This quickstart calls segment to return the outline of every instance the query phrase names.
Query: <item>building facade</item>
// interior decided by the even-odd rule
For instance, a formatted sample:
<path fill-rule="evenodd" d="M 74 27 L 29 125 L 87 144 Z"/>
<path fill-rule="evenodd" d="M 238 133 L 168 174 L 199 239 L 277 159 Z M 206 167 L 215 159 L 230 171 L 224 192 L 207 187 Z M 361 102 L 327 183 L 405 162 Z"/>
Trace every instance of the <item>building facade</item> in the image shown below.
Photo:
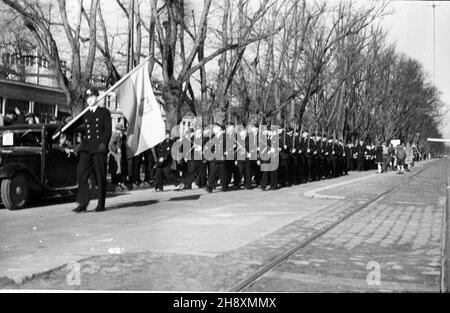
<path fill-rule="evenodd" d="M 57 120 L 62 122 L 68 117 L 72 115 L 71 107 L 67 105 L 67 100 L 63 91 L 58 87 L 58 83 L 48 61 L 43 57 L 30 55 L 24 56 L 20 56 L 7 53 L 3 53 L 1 59 L 3 67 L 3 72 L 4 76 L 0 75 L 0 94 L 1 114 L 5 116 L 12 113 L 17 108 L 24 113 L 34 113 L 41 123 L 46 123 Z M 106 96 L 100 105 L 111 111 L 113 129 L 119 123 L 126 125 L 123 114 L 114 92 L 112 92 Z M 91 88 L 98 91 L 101 97 L 106 91 L 106 76 L 94 76 L 91 78 Z M 166 116 L 162 103 L 162 98 L 157 90 L 158 86 L 154 86 L 155 94 L 160 105 L 162 116 L 165 122 Z M 65 73 L 66 77 L 70 77 L 70 72 L 67 68 L 67 63 L 62 60 L 61 65 Z"/>
<path fill-rule="evenodd" d="M 62 121 L 67 117 L 71 115 L 71 109 L 66 103 L 66 95 L 58 88 L 39 86 L 27 83 L 7 80 L 0 80 L 0 94 L 1 112 L 3 116 L 12 113 L 17 108 L 24 113 L 34 113 L 41 123 L 49 122 L 56 119 Z"/>
<path fill-rule="evenodd" d="M 9 80 L 56 88 L 58 87 L 58 83 L 54 74 L 49 64 L 48 60 L 44 57 L 36 55 L 20 55 L 8 53 L 3 53 L 1 59 L 4 73 L 2 78 Z M 64 74 L 68 77 L 69 72 L 67 68 L 67 61 L 61 61 L 61 67 Z"/>

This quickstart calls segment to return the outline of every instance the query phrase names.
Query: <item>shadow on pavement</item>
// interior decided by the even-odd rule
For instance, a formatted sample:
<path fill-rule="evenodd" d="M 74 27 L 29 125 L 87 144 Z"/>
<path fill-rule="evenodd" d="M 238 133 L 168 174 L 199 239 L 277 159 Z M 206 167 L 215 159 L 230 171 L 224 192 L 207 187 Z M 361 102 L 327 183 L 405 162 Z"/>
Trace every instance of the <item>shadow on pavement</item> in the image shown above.
<path fill-rule="evenodd" d="M 128 202 L 111 206 L 107 206 L 106 210 L 108 211 L 132 207 L 140 207 L 147 206 L 155 204 L 159 202 L 158 200 L 145 200 L 147 201 L 142 201 Z"/>
<path fill-rule="evenodd" d="M 53 205 L 63 204 L 76 203 L 76 195 L 65 195 L 67 196 L 53 197 L 41 199 L 31 199 L 29 203 L 26 207 L 22 209 L 16 211 L 22 211 L 42 207 Z M 106 198 L 113 198 L 129 194 L 128 192 L 120 192 L 116 193 L 108 193 Z M 90 199 L 93 201 L 97 199 L 95 192 L 91 195 Z M 0 210 L 7 210 L 7 208 L 0 202 Z"/>
<path fill-rule="evenodd" d="M 191 196 L 175 197 L 168 200 L 170 201 L 190 201 L 197 200 L 202 196 L 200 195 L 189 195 Z"/>

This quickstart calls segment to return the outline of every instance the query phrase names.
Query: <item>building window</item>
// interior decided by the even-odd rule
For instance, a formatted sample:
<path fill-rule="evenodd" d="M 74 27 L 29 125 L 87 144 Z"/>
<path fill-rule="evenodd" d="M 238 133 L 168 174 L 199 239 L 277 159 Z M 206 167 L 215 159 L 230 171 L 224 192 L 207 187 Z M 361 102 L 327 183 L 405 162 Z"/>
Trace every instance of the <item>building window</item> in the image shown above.
<path fill-rule="evenodd" d="M 48 68 L 48 60 L 46 60 L 46 59 L 42 57 L 43 58 L 39 58 L 39 67 L 46 68 Z"/>
<path fill-rule="evenodd" d="M 25 56 L 23 57 L 24 59 L 25 66 L 29 66 L 33 65 L 31 63 L 31 57 L 29 56 Z"/>
<path fill-rule="evenodd" d="M 107 95 L 105 99 L 106 103 L 106 107 L 111 110 L 112 109 L 111 105 L 112 105 L 111 99 L 111 95 L 108 95 L 108 97 Z"/>
<path fill-rule="evenodd" d="M 11 62 L 11 54 L 7 53 L 4 53 L 2 56 L 2 60 L 3 64 L 10 64 Z"/>
<path fill-rule="evenodd" d="M 43 123 L 49 123 L 55 116 L 55 112 L 56 106 L 42 103 L 35 103 L 34 106 L 34 114 L 38 117 L 40 122 Z"/>

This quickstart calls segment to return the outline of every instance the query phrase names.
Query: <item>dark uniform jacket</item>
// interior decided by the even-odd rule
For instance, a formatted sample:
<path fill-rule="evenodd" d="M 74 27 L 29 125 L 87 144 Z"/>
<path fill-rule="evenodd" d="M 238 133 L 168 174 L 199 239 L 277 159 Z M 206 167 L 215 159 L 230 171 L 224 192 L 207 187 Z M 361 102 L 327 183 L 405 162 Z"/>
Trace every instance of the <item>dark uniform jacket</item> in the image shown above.
<path fill-rule="evenodd" d="M 358 144 L 356 148 L 356 152 L 358 153 L 358 158 L 364 158 L 364 156 L 366 152 L 366 150 L 365 145 Z"/>
<path fill-rule="evenodd" d="M 383 147 L 380 145 L 379 144 L 376 148 L 376 162 L 379 163 L 383 162 Z"/>
<path fill-rule="evenodd" d="M 316 144 L 314 140 L 310 137 L 309 136 L 306 140 L 306 151 L 308 154 L 309 155 L 314 155 L 314 153 L 316 150 Z"/>
<path fill-rule="evenodd" d="M 155 150 L 157 158 L 157 163 L 158 167 L 165 167 L 171 165 L 172 161 L 171 151 L 172 145 L 172 141 L 169 139 L 165 139 L 164 141 L 157 145 Z"/>
<path fill-rule="evenodd" d="M 353 148 L 347 145 L 345 145 L 344 148 L 344 154 L 345 154 L 344 156 L 348 159 L 352 159 L 353 157 Z"/>
<path fill-rule="evenodd" d="M 305 155 L 307 152 L 308 146 L 308 142 L 309 138 L 307 137 L 303 138 L 300 133 L 299 138 L 299 144 L 297 150 L 298 148 L 298 153 L 301 154 Z"/>
<path fill-rule="evenodd" d="M 344 147 L 340 142 L 336 142 L 335 147 L 335 155 L 339 157 L 342 157 L 344 153 Z"/>
<path fill-rule="evenodd" d="M 326 145 L 326 156 L 331 156 L 335 154 L 332 152 L 335 152 L 334 148 L 334 144 L 331 142 L 327 142 Z"/>
<path fill-rule="evenodd" d="M 94 113 L 89 110 L 84 114 L 83 119 L 83 123 L 84 133 L 83 140 L 80 146 L 79 150 L 80 152 L 97 153 L 108 153 L 108 148 L 112 132 L 111 117 L 109 110 L 101 107 L 97 107 Z"/>
<path fill-rule="evenodd" d="M 304 151 L 300 151 L 302 150 L 302 140 L 301 133 L 295 132 L 294 130 L 292 137 L 293 135 L 291 147 L 292 148 L 291 151 L 293 154 L 296 153 L 300 154 Z"/>
<path fill-rule="evenodd" d="M 291 146 L 292 140 L 292 135 L 287 133 L 285 128 L 283 132 L 279 136 L 279 147 L 280 153 L 279 155 L 280 159 L 284 160 L 288 160 L 290 155 Z"/>

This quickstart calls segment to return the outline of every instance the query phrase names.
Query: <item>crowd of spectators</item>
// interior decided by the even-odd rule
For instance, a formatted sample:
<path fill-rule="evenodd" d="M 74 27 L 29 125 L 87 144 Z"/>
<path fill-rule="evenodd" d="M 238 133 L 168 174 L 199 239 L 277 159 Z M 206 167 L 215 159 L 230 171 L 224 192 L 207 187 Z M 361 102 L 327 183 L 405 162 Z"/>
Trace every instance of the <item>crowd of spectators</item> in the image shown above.
<path fill-rule="evenodd" d="M 33 113 L 28 112 L 26 113 L 21 111 L 19 108 L 15 107 L 14 110 L 4 115 L 0 114 L 0 126 L 22 125 L 29 124 L 36 124 L 43 123 L 56 124 L 60 121 L 56 117 L 52 116 L 44 116 L 42 120 L 37 116 Z"/>

